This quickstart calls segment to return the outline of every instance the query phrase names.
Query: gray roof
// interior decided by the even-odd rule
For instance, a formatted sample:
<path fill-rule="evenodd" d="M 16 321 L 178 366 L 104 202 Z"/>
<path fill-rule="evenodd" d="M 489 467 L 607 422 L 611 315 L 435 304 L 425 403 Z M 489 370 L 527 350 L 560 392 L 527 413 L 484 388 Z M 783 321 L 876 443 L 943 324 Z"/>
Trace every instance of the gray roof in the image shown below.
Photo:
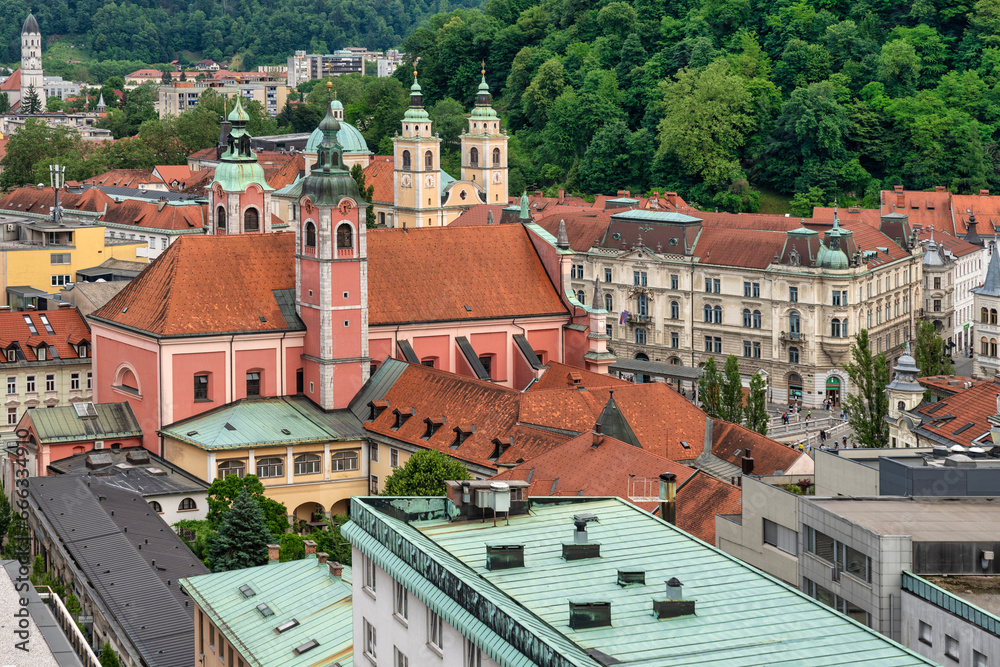
<path fill-rule="evenodd" d="M 22 28 L 22 33 L 20 34 L 35 33 L 40 34 L 40 29 L 36 19 L 30 12 L 28 16 L 24 22 Z"/>
<path fill-rule="evenodd" d="M 130 198 L 144 200 L 157 201 L 161 199 L 168 201 L 189 201 L 201 198 L 204 199 L 204 195 L 197 195 L 189 193 L 181 193 L 169 191 L 109 186 L 88 185 L 82 187 L 85 189 L 96 189 L 113 198 Z"/>
<path fill-rule="evenodd" d="M 985 296 L 1000 297 L 1000 256 L 1000 249 L 993 247 L 990 261 L 984 283 L 981 287 L 971 289 L 970 292 Z"/>
<path fill-rule="evenodd" d="M 41 599 L 33 586 L 29 585 L 27 590 L 15 590 L 15 582 L 19 577 L 20 562 L 13 560 L 0 562 L 9 580 L 0 574 L 0 608 L 7 610 L 16 610 L 21 600 L 28 600 L 27 608 L 33 627 L 28 628 L 29 636 L 28 653 L 15 647 L 15 640 L 3 642 L 0 646 L 0 664 L 16 664 L 20 667 L 82 667 L 82 663 L 56 621 L 48 605 Z"/>
<path fill-rule="evenodd" d="M 69 442 L 78 440 L 109 439 L 142 436 L 142 430 L 128 402 L 92 404 L 96 412 L 96 417 L 80 417 L 74 405 L 45 408 L 29 408 L 28 413 L 41 443 Z"/>
<path fill-rule="evenodd" d="M 361 423 L 369 419 L 370 412 L 369 403 L 373 401 L 383 400 L 385 396 L 409 365 L 403 361 L 387 357 L 352 400 L 348 408 Z"/>
<path fill-rule="evenodd" d="M 84 476 L 90 482 L 97 482 L 136 492 L 144 497 L 176 494 L 180 495 L 205 492 L 209 484 L 141 447 L 131 447 L 113 450 L 109 449 L 79 453 L 47 465 L 52 473 Z M 96 467 L 94 456 L 105 456 L 109 464 Z"/>
<path fill-rule="evenodd" d="M 109 301 L 131 281 L 126 280 L 106 282 L 76 282 L 71 288 L 72 291 L 77 291 L 81 294 L 96 308 L 100 308 Z"/>
<path fill-rule="evenodd" d="M 635 359 L 620 359 L 609 366 L 608 370 L 674 378 L 696 380 L 700 378 L 704 369 Z"/>
<path fill-rule="evenodd" d="M 994 542 L 996 538 L 996 527 L 1000 522 L 1000 505 L 988 499 L 887 497 L 883 496 L 874 498 L 836 498 L 808 500 L 836 515 L 858 524 L 876 533 L 884 535 L 911 535 L 913 542 Z"/>
<path fill-rule="evenodd" d="M 50 532 L 74 561 L 98 599 L 142 658 L 150 667 L 190 667 L 194 642 L 193 607 L 178 585 L 178 578 L 208 573 L 207 569 L 164 521 L 138 494 L 105 485 L 88 485 L 84 477 L 69 475 L 30 478 L 29 499 L 32 510 L 41 517 L 39 528 Z"/>

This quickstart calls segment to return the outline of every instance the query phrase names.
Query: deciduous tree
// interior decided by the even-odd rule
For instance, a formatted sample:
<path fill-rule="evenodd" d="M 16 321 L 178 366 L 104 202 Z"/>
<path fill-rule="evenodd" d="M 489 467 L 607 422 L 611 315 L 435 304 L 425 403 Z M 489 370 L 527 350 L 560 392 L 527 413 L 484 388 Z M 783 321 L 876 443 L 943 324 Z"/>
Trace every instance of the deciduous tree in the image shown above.
<path fill-rule="evenodd" d="M 769 419 L 766 407 L 766 384 L 760 372 L 753 374 L 750 381 L 748 401 L 745 414 L 745 423 L 746 427 L 763 435 L 767 434 Z"/>
<path fill-rule="evenodd" d="M 921 321 L 917 327 L 916 334 L 916 342 L 914 356 L 921 377 L 937 375 L 949 375 L 954 373 L 954 367 L 946 352 L 945 343 L 942 337 L 938 335 L 933 323 L 928 321 Z"/>
<path fill-rule="evenodd" d="M 719 418 L 739 425 L 743 420 L 744 402 L 743 388 L 738 359 L 735 355 L 729 355 L 724 365 L 719 404 Z"/>
<path fill-rule="evenodd" d="M 446 492 L 445 480 L 470 480 L 471 476 L 463 465 L 456 460 L 436 450 L 420 450 L 412 455 L 406 463 L 387 477 L 382 495 L 391 496 L 443 496 Z"/>
<path fill-rule="evenodd" d="M 886 447 L 889 434 L 888 423 L 884 420 L 888 413 L 888 400 L 885 387 L 888 383 L 888 366 L 883 352 L 873 355 L 867 329 L 863 329 L 856 335 L 851 347 L 852 361 L 844 365 L 854 390 L 844 396 L 843 403 L 848 413 L 849 422 L 856 441 L 864 447 Z"/>

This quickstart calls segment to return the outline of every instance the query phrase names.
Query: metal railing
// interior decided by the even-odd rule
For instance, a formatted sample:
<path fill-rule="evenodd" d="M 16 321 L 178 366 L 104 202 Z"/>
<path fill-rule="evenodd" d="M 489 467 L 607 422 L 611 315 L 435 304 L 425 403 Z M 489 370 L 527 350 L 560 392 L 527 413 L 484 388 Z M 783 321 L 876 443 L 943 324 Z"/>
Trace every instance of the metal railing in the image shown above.
<path fill-rule="evenodd" d="M 789 424 L 783 424 L 780 417 L 772 418 L 768 428 L 768 436 L 773 438 L 799 434 L 809 431 L 829 430 L 839 424 L 847 423 L 839 415 L 839 410 L 836 416 L 813 418 L 807 421 L 805 412 L 789 416 Z"/>
<path fill-rule="evenodd" d="M 101 667 L 101 663 L 81 631 L 75 620 L 69 612 L 60 598 L 49 586 L 40 585 L 35 587 L 41 599 L 54 608 L 54 615 L 57 622 L 78 655 L 88 667 Z"/>

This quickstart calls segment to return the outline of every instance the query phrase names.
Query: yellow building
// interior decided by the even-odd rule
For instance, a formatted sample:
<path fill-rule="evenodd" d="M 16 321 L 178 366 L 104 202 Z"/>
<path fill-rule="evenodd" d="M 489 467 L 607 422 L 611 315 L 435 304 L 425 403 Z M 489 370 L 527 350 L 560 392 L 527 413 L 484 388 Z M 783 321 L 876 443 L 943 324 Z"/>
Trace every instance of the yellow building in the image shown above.
<path fill-rule="evenodd" d="M 159 433 L 163 439 L 163 457 L 186 471 L 209 482 L 231 474 L 242 477 L 249 473 L 259 476 L 268 497 L 284 503 L 294 520 L 319 523 L 323 516 L 347 513 L 351 496 L 370 494 L 368 450 L 360 420 L 348 410 L 322 411 L 303 396 L 241 400 L 164 427 Z"/>
<path fill-rule="evenodd" d="M 16 309 L 32 303 L 37 297 L 59 292 L 68 284 L 73 282 L 78 270 L 94 267 L 111 258 L 145 263 L 147 259 L 139 257 L 137 250 L 146 248 L 146 241 L 107 243 L 104 226 L 64 220 L 60 225 L 45 219 L 32 220 L 17 216 L 0 215 L 0 281 L 6 304 Z"/>

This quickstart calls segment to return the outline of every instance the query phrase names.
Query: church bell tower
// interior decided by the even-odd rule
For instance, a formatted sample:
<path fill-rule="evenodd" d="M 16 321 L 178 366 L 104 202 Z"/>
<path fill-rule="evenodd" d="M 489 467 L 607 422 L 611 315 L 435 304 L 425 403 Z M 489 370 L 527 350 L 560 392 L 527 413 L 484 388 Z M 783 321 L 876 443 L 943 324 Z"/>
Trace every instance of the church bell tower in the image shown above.
<path fill-rule="evenodd" d="M 483 65 L 481 82 L 477 91 L 476 104 L 468 119 L 468 130 L 461 135 L 461 148 L 462 180 L 474 182 L 481 186 L 486 196 L 485 203 L 496 205 L 506 205 L 508 194 L 507 180 L 508 172 L 507 146 L 508 138 L 502 131 L 500 118 L 492 107 L 490 90 L 485 78 L 485 65 Z"/>

